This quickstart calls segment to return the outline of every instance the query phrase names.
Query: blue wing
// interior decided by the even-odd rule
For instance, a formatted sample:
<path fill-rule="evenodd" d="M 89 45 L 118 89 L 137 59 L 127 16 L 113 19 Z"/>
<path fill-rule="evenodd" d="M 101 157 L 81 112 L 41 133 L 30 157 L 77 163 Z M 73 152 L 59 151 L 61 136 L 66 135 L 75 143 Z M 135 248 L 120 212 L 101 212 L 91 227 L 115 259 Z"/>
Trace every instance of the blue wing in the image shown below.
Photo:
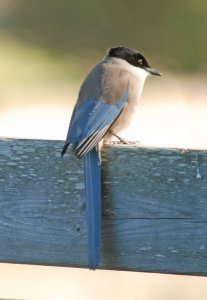
<path fill-rule="evenodd" d="M 116 119 L 122 110 L 127 100 L 128 96 L 128 91 L 126 91 L 123 96 L 119 99 L 113 104 L 109 104 L 99 100 L 95 99 L 91 99 L 84 102 L 75 108 L 72 117 L 69 129 L 67 140 L 67 144 L 71 143 L 76 145 L 75 152 L 76 156 L 80 158 L 93 149 L 102 138 L 106 132 L 112 124 Z"/>

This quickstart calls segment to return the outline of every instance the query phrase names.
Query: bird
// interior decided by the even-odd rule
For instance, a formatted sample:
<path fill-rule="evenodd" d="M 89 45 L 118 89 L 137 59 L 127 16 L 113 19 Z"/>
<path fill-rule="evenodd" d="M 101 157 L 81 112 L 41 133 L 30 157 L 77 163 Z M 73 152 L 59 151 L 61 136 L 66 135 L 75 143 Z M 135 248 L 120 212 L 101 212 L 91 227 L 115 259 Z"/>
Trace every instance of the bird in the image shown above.
<path fill-rule="evenodd" d="M 124 141 L 119 135 L 120 131 L 128 127 L 135 111 L 142 92 L 145 80 L 148 75 L 162 76 L 159 71 L 151 67 L 142 53 L 135 49 L 119 46 L 108 49 L 106 55 L 101 62 L 96 65 L 89 73 L 81 85 L 76 105 L 75 105 L 70 122 L 67 137 L 61 153 L 62 157 L 71 143 L 73 146 L 73 150 L 76 157 L 84 159 L 85 190 L 86 198 L 87 231 L 88 241 L 88 265 L 89 269 L 94 270 L 99 266 L 101 237 L 101 209 L 102 203 L 101 180 L 101 149 L 104 143 L 110 141 L 115 135 L 120 141 Z"/>

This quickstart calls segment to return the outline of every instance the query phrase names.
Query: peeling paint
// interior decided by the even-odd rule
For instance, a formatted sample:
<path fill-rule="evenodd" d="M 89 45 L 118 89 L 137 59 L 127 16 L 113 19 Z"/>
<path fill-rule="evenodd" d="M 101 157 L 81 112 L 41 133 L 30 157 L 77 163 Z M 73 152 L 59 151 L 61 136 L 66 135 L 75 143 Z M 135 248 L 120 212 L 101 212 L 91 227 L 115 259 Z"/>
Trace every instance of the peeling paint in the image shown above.
<path fill-rule="evenodd" d="M 166 256 L 162 254 L 156 254 L 153 256 L 160 258 L 165 258 Z"/>
<path fill-rule="evenodd" d="M 76 184 L 75 183 L 75 188 L 78 189 L 84 189 L 85 188 L 85 184 L 81 182 Z"/>
<path fill-rule="evenodd" d="M 9 162 L 5 165 L 13 167 L 17 165 L 17 163 L 13 162 Z"/>

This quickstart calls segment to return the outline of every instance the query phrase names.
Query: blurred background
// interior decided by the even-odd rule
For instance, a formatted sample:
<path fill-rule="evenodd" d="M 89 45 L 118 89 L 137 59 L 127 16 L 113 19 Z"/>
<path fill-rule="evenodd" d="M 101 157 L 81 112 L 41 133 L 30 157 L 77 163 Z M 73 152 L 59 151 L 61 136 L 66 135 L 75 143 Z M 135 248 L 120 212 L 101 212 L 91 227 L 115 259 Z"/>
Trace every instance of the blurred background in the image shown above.
<path fill-rule="evenodd" d="M 76 100 L 80 84 L 90 69 L 103 58 L 108 48 L 119 45 L 138 49 L 147 57 L 150 64 L 164 74 L 162 78 L 154 77 L 147 79 L 139 108 L 130 128 L 121 134 L 125 138 L 139 140 L 143 145 L 151 146 L 207 149 L 207 55 L 207 2 L 203 0 L 175 0 L 170 2 L 162 0 L 141 0 L 137 1 L 111 0 L 99 1 L 67 0 L 0 0 L 0 136 L 5 137 L 35 138 L 64 140 L 66 135 L 72 109 Z M 207 290 L 205 278 L 144 274 L 124 272 L 95 271 L 43 267 L 21 266 L 0 264 L 0 297 L 10 297 L 21 299 L 171 299 L 202 299 Z"/>

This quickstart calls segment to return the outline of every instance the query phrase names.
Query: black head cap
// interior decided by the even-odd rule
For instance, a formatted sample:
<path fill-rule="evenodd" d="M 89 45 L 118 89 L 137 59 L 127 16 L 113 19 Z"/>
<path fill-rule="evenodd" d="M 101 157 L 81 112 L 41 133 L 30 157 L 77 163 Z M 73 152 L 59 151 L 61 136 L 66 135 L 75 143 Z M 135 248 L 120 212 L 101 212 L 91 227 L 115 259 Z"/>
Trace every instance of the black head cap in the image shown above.
<path fill-rule="evenodd" d="M 107 55 L 110 57 L 114 57 L 123 59 L 127 61 L 130 64 L 136 67 L 138 67 L 144 69 L 150 73 L 154 75 L 156 75 L 160 76 L 161 74 L 156 70 L 152 68 L 151 68 L 146 59 L 140 52 L 135 49 L 128 48 L 124 47 L 117 47 L 113 48 L 110 48 Z"/>

